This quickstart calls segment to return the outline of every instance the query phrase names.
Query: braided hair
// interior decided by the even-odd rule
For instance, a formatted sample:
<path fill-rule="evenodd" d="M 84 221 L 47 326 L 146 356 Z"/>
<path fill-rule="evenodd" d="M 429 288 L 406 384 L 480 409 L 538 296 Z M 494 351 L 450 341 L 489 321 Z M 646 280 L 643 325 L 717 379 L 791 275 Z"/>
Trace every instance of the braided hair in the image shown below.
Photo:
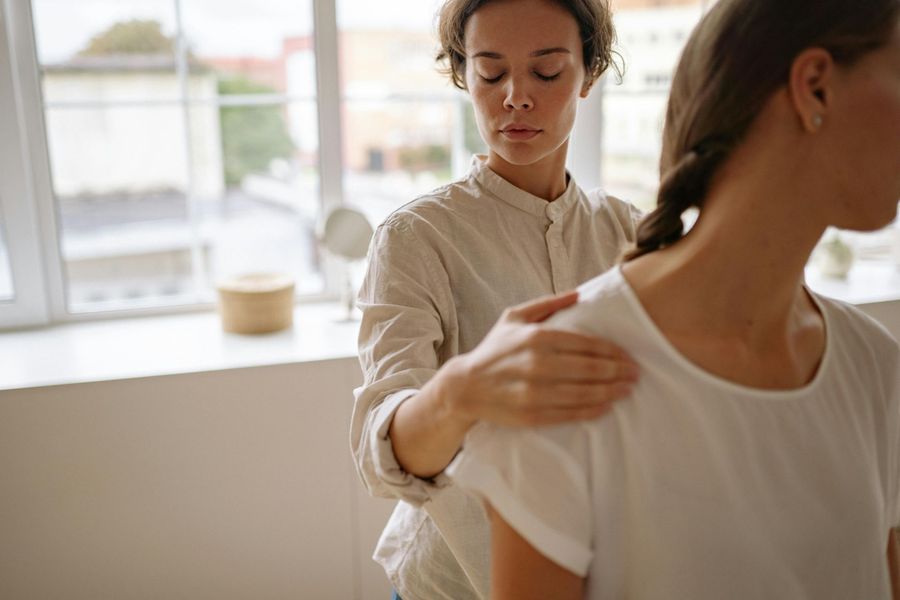
<path fill-rule="evenodd" d="M 827 49 L 837 63 L 847 65 L 889 42 L 900 17 L 900 0 L 719 0 L 693 31 L 677 67 L 667 108 L 660 165 L 661 177 L 656 209 L 647 215 L 638 227 L 635 246 L 623 259 L 629 261 L 677 242 L 685 234 L 681 216 L 690 207 L 701 209 L 714 176 L 742 141 L 757 116 L 773 93 L 787 82 L 794 59 L 806 48 L 819 47 Z"/>

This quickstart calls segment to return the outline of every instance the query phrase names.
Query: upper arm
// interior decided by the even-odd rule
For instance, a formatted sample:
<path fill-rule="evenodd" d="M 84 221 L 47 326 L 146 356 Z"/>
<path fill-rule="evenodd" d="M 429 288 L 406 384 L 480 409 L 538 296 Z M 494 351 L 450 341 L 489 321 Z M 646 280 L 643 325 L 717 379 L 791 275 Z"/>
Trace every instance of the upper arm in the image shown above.
<path fill-rule="evenodd" d="M 367 384 L 404 369 L 417 368 L 437 369 L 439 361 L 439 351 L 444 341 L 444 322 L 454 320 L 451 314 L 449 281 L 437 258 L 436 249 L 417 237 L 407 223 L 380 225 L 373 239 L 366 273 L 359 292 L 358 305 L 362 312 L 359 336 L 359 353 Z"/>
<path fill-rule="evenodd" d="M 531 546 L 527 540 L 520 535 L 495 511 L 487 506 L 491 527 L 491 559 L 492 563 L 491 584 L 491 600 L 543 600 L 550 598 L 561 600 L 574 600 L 582 598 L 585 580 L 578 575 L 558 565 Z"/>
<path fill-rule="evenodd" d="M 360 290 L 358 304 L 363 314 L 359 330 L 358 351 L 364 378 L 364 384 L 355 390 L 355 402 L 351 424 L 350 441 L 358 473 L 371 494 L 401 498 L 414 503 L 423 502 L 427 496 L 423 483 L 413 480 L 397 463 L 387 434 L 394 413 L 401 402 L 422 387 L 435 374 L 441 363 L 440 351 L 445 343 L 445 320 L 453 320 L 447 300 L 448 285 L 442 285 L 434 249 L 415 237 L 406 224 L 380 225 L 373 239 L 365 278 Z"/>
<path fill-rule="evenodd" d="M 359 357 L 365 382 L 357 392 L 357 408 L 366 412 L 395 391 L 420 388 L 431 378 L 441 364 L 441 351 L 445 342 L 445 321 L 449 327 L 455 319 L 448 302 L 449 284 L 439 274 L 434 248 L 417 238 L 406 223 L 386 223 L 378 228 L 371 246 L 368 267 L 359 294 L 358 305 L 362 312 L 358 342 Z"/>

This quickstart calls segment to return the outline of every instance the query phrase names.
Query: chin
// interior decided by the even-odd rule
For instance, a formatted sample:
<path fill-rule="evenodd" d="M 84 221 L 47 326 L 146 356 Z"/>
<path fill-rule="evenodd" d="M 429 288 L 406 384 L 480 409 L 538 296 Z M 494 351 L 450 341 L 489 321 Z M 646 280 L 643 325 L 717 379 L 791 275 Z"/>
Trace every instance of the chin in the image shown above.
<path fill-rule="evenodd" d="M 837 227 L 843 229 L 862 232 L 870 232 L 882 229 L 892 224 L 897 217 L 898 212 L 896 202 L 892 208 L 879 214 L 874 213 L 854 215 L 855 218 L 850 222 L 846 224 L 838 224 Z"/>
<path fill-rule="evenodd" d="M 546 153 L 542 153 L 531 149 L 516 149 L 502 148 L 495 152 L 504 160 L 511 165 L 522 166 L 528 166 L 536 163 L 546 156 Z"/>
<path fill-rule="evenodd" d="M 505 153 L 501 155 L 508 164 L 523 167 L 533 165 L 539 162 L 544 156 L 526 155 Z"/>
<path fill-rule="evenodd" d="M 549 147 L 545 144 L 510 143 L 505 140 L 501 140 L 494 149 L 495 153 L 500 156 L 503 160 L 512 165 L 521 166 L 533 165 L 545 160 L 554 155 L 558 149 L 558 145 L 556 148 Z"/>

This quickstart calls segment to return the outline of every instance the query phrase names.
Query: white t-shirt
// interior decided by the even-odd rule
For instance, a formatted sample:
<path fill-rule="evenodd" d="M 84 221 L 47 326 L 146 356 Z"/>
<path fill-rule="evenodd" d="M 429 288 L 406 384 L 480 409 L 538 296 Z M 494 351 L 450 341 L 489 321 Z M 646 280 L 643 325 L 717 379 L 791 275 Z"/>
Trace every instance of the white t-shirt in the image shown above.
<path fill-rule="evenodd" d="M 550 320 L 548 326 L 596 334 L 620 343 L 643 368 L 632 398 L 616 404 L 610 415 L 595 421 L 536 429 L 513 429 L 480 424 L 469 433 L 464 449 L 446 472 L 462 486 L 486 498 L 505 520 L 546 557 L 587 579 L 589 599 L 865 599 L 891 598 L 886 552 L 889 529 L 900 524 L 900 356 L 897 343 L 878 324 L 848 305 L 816 296 L 826 324 L 827 346 L 817 374 L 806 387 L 789 391 L 768 391 L 744 387 L 707 373 L 678 353 L 652 322 L 618 268 L 583 285 L 580 303 Z"/>

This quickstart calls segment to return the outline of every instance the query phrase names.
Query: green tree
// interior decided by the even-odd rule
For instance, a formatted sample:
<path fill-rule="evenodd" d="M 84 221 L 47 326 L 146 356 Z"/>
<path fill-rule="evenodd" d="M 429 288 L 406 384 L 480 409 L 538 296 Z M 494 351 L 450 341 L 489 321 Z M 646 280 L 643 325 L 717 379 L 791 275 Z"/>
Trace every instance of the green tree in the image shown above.
<path fill-rule="evenodd" d="M 163 33 L 161 25 L 158 21 L 134 19 L 115 23 L 105 30 L 97 34 L 90 40 L 85 48 L 78 52 L 78 56 L 91 56 L 121 54 L 157 54 L 173 56 L 175 47 L 174 40 Z"/>
<path fill-rule="evenodd" d="M 293 142 L 289 135 L 281 108 L 272 106 L 249 106 L 239 107 L 224 106 L 220 109 L 221 131 L 226 185 L 238 185 L 243 177 L 251 173 L 266 169 L 271 161 L 276 158 L 289 158 L 295 149 Z M 219 95 L 267 93 L 276 91 L 267 86 L 256 83 L 242 77 L 233 77 L 220 80 L 218 86 Z"/>

